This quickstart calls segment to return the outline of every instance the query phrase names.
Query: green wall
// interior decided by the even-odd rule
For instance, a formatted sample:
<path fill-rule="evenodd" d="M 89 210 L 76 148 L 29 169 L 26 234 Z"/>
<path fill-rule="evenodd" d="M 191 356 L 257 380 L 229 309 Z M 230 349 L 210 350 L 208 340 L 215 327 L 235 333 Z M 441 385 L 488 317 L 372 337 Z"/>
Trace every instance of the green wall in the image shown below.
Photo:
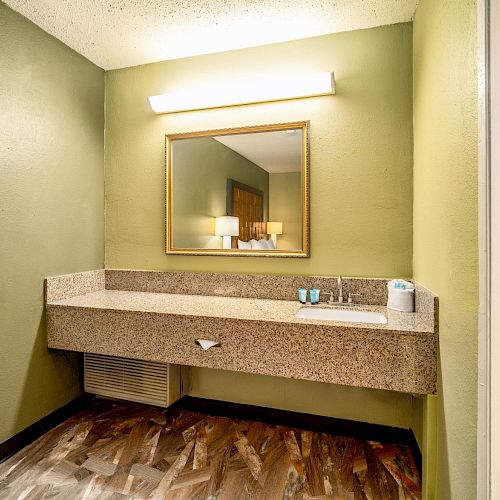
<path fill-rule="evenodd" d="M 411 427 L 413 398 L 406 394 L 389 391 L 359 388 L 278 377 L 255 375 L 238 372 L 228 372 L 220 370 L 191 368 L 191 386 L 190 395 L 197 397 L 214 399 L 307 413 L 355 420 L 405 428 Z M 420 441 L 419 429 L 414 429 Z"/>
<path fill-rule="evenodd" d="M 278 248 L 283 249 L 289 249 L 302 250 L 302 181 L 300 172 L 288 172 L 286 173 L 271 173 L 269 176 L 269 221 L 283 221 L 283 234 L 277 236 Z"/>
<path fill-rule="evenodd" d="M 104 257 L 103 128 L 104 72 L 0 2 L 0 178 L 0 226 L 2 230 L 0 244 L 0 442 L 76 397 L 80 392 L 76 356 L 48 352 L 46 345 L 45 318 L 43 312 L 43 280 L 45 276 L 103 267 Z"/>
<path fill-rule="evenodd" d="M 227 179 L 233 179 L 263 191 L 264 220 L 267 220 L 269 189 L 269 173 L 257 165 L 211 137 L 174 140 L 172 150 L 173 176 L 173 225 L 174 229 L 173 238 L 174 246 L 180 248 L 222 248 L 222 238 L 215 235 L 215 217 L 226 215 Z"/>
<path fill-rule="evenodd" d="M 229 52 L 169 61 L 106 72 L 106 267 L 114 268 L 291 274 L 306 274 L 387 277 L 412 277 L 412 24 L 406 23 Z M 244 258 L 164 255 L 164 134 L 302 120 L 310 120 L 311 194 L 311 259 Z M 412 424 L 412 396 L 383 391 L 375 391 L 202 369 L 193 369 L 193 395 L 250 403 L 407 427 Z M 292 71 L 314 72 L 335 70 L 338 95 L 332 96 L 156 116 L 150 109 L 146 97 L 209 82 L 251 79 L 260 74 Z"/>
<path fill-rule="evenodd" d="M 471 0 L 421 0 L 414 21 L 414 278 L 440 296 L 440 364 L 438 397 L 426 401 L 425 419 L 428 453 L 436 451 L 432 443 L 433 436 L 437 436 L 436 467 L 426 471 L 428 498 L 441 500 L 452 499 L 472 499 L 476 497 L 477 343 L 478 330 L 477 315 L 479 298 L 478 287 L 478 174 L 476 27 L 476 2 Z"/>
<path fill-rule="evenodd" d="M 387 277 L 412 277 L 412 25 L 406 23 L 372 29 L 354 31 L 266 46 L 163 62 L 106 72 L 106 266 L 112 268 L 144 268 L 148 269 L 332 275 Z M 310 120 L 311 188 L 311 259 L 248 258 L 164 255 L 164 135 L 171 133 L 295 121 Z M 336 71 L 337 95 L 331 96 L 182 113 L 155 115 L 147 103 L 147 96 L 198 86 L 200 82 L 228 84 L 236 79 L 250 81 L 255 75 L 280 72 L 316 72 L 328 70 Z"/>

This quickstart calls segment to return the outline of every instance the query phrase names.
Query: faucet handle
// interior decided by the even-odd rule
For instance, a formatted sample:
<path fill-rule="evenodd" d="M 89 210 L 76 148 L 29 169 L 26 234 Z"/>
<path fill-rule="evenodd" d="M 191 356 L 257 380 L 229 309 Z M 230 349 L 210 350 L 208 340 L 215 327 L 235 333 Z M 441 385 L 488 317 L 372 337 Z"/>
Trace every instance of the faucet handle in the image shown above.
<path fill-rule="evenodd" d="M 322 295 L 328 295 L 329 297 L 329 301 L 327 302 L 333 303 L 334 301 L 334 292 L 332 291 L 328 292 L 326 292 L 319 294 Z"/>
<path fill-rule="evenodd" d="M 354 300 L 353 297 L 360 296 L 362 295 L 359 293 L 349 293 L 348 296 L 348 303 L 354 304 Z"/>

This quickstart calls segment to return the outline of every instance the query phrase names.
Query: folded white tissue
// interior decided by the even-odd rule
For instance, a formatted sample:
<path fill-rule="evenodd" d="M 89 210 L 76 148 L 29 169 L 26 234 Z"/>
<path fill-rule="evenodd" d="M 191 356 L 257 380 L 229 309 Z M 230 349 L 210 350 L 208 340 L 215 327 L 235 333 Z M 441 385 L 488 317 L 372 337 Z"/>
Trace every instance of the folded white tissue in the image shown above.
<path fill-rule="evenodd" d="M 196 342 L 199 345 L 205 350 L 207 350 L 215 346 L 220 346 L 220 343 L 217 341 L 202 339 L 197 339 Z"/>
<path fill-rule="evenodd" d="M 387 308 L 403 312 L 414 312 L 414 299 L 415 287 L 413 283 L 403 280 L 392 280 L 387 283 L 388 291 L 388 297 Z"/>

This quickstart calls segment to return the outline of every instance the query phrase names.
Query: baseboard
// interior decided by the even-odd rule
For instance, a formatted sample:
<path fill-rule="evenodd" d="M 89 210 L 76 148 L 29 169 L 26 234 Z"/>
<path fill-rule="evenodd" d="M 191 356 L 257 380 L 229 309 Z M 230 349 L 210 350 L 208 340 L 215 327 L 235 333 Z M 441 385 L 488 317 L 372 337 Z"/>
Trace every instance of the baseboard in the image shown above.
<path fill-rule="evenodd" d="M 204 413 L 214 416 L 225 416 L 230 418 L 255 421 L 275 425 L 279 425 L 318 432 L 324 432 L 342 436 L 353 437 L 363 440 L 369 440 L 387 443 L 403 445 L 409 447 L 411 451 L 420 474 L 422 473 L 422 457 L 420 449 L 412 430 L 377 424 L 373 424 L 317 415 L 289 411 L 237 403 L 227 402 L 189 396 L 185 396 L 171 406 L 177 408 Z"/>
<path fill-rule="evenodd" d="M 16 453 L 23 448 L 31 443 L 56 426 L 82 409 L 88 406 L 94 397 L 88 394 L 82 394 L 65 405 L 39 420 L 0 444 L 0 463 L 4 461 Z"/>

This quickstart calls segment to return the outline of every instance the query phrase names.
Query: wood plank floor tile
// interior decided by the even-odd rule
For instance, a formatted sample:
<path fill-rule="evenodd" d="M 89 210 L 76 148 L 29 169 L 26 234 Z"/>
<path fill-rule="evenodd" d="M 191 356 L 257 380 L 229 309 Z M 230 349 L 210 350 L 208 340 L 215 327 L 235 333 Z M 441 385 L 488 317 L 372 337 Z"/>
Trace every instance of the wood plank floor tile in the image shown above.
<path fill-rule="evenodd" d="M 0 499 L 119 500 L 131 499 L 214 500 L 328 500 L 421 500 L 421 481 L 410 450 L 406 447 L 284 427 L 208 415 L 176 409 L 164 409 L 131 403 L 97 403 L 65 421 L 0 465 Z"/>

